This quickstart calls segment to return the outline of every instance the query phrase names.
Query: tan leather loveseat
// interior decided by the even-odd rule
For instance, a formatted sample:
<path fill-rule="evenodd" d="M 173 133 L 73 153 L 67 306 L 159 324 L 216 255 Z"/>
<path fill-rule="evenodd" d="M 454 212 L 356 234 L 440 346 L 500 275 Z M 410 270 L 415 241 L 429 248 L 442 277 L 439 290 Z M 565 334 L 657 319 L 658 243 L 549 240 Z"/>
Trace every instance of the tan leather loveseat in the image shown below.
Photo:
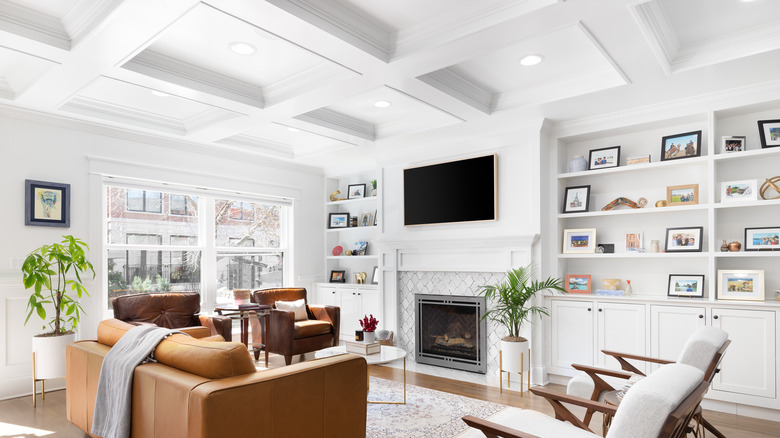
<path fill-rule="evenodd" d="M 240 343 L 203 340 L 178 334 L 161 341 L 155 352 L 158 362 L 139 365 L 134 372 L 132 416 L 132 437 L 158 438 L 275 437 L 365 437 L 366 417 L 367 365 L 364 359 L 355 355 L 341 355 L 319 360 L 314 360 L 276 369 L 257 371 L 244 345 Z M 87 433 L 91 428 L 97 384 L 103 357 L 132 325 L 113 319 L 100 322 L 97 341 L 79 341 L 67 346 L 66 412 L 68 420 Z M 200 327 L 193 330 L 191 335 L 197 337 L 210 336 L 210 330 Z"/>

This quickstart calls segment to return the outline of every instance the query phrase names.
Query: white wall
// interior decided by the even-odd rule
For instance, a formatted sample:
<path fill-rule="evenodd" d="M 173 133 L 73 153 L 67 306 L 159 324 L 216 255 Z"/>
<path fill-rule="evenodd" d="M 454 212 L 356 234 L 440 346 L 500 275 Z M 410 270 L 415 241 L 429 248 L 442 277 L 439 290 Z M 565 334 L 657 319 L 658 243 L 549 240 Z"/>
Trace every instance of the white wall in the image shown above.
<path fill-rule="evenodd" d="M 0 399 L 30 393 L 31 365 L 30 337 L 41 331 L 42 322 L 35 317 L 23 326 L 28 293 L 23 289 L 19 265 L 28 252 L 65 234 L 71 234 L 86 240 L 92 249 L 91 258 L 99 275 L 87 286 L 92 296 L 81 301 L 87 313 L 82 320 L 80 335 L 82 339 L 95 338 L 97 325 L 104 318 L 105 298 L 104 271 L 101 265 L 102 255 L 100 177 L 89 171 L 168 182 L 191 183 L 210 188 L 295 197 L 294 206 L 293 260 L 286 261 L 286 269 L 293 269 L 292 283 L 306 287 L 324 278 L 322 223 L 324 180 L 321 171 L 257 158 L 232 157 L 224 153 L 204 153 L 202 147 L 148 137 L 51 118 L 4 110 L 5 115 L 0 115 L 0 206 L 0 295 Z M 71 187 L 71 228 L 24 226 L 24 179 L 69 183 Z"/>

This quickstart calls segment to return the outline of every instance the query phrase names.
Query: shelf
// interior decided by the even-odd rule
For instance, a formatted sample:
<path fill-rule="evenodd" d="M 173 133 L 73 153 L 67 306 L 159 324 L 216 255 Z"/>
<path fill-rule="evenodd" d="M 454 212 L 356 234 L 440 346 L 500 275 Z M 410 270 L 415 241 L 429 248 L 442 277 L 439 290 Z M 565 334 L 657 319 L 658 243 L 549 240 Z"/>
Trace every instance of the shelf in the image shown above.
<path fill-rule="evenodd" d="M 374 260 L 378 259 L 378 255 L 367 255 L 363 256 L 327 256 L 326 259 L 331 260 L 340 260 L 347 259 L 351 260 L 368 259 L 374 259 Z"/>
<path fill-rule="evenodd" d="M 756 201 L 737 201 L 722 203 L 718 203 L 714 204 L 714 208 L 718 209 L 737 208 L 755 207 L 774 206 L 780 205 L 780 199 L 766 200 L 761 199 Z"/>
<path fill-rule="evenodd" d="M 564 259 L 626 259 L 635 258 L 639 259 L 652 258 L 665 258 L 669 259 L 678 258 L 698 258 L 707 257 L 709 253 L 707 252 L 697 252 L 695 253 L 622 253 L 602 254 L 598 253 L 584 254 L 559 254 L 557 258 Z"/>
<path fill-rule="evenodd" d="M 719 153 L 713 156 L 713 158 L 716 162 L 725 161 L 735 161 L 745 159 L 775 155 L 780 155 L 780 147 L 776 147 L 772 148 L 766 148 L 754 150 L 750 150 L 741 152 L 723 153 Z"/>
<path fill-rule="evenodd" d="M 563 173 L 559 174 L 557 178 L 560 180 L 564 179 L 582 177 L 586 176 L 590 177 L 635 171 L 645 171 L 664 168 L 668 168 L 682 166 L 689 166 L 697 164 L 705 164 L 709 158 L 705 157 L 699 157 L 680 159 L 643 164 L 632 165 L 628 165 L 611 168 L 595 170 L 588 170 L 579 172 Z"/>
<path fill-rule="evenodd" d="M 361 203 L 369 201 L 376 201 L 377 197 L 373 196 L 369 196 L 362 198 L 357 198 L 335 201 L 330 201 L 326 202 L 326 206 L 339 205 L 345 205 Z"/>
<path fill-rule="evenodd" d="M 353 231 L 356 230 L 367 230 L 374 229 L 374 230 L 378 227 L 373 225 L 372 226 L 358 227 L 337 228 L 327 229 L 326 231 L 330 233 L 331 232 Z"/>
<path fill-rule="evenodd" d="M 766 257 L 780 257 L 780 251 L 747 251 L 745 252 L 723 252 L 713 254 L 717 258 L 743 258 Z"/>
<path fill-rule="evenodd" d="M 705 210 L 708 208 L 708 204 L 698 204 L 696 205 L 692 205 L 672 207 L 648 207 L 637 209 L 624 209 L 618 210 L 598 211 L 578 213 L 559 213 L 557 217 L 560 219 L 564 219 L 588 217 L 609 216 L 644 214 L 652 214 L 656 213 L 660 214 L 671 213 L 678 213 L 688 211 Z"/>

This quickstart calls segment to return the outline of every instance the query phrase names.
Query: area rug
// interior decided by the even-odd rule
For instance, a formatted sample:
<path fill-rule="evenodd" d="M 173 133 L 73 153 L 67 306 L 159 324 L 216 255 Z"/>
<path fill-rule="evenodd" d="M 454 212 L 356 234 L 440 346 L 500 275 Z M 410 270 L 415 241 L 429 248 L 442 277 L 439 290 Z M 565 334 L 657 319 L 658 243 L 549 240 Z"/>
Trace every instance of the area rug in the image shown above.
<path fill-rule="evenodd" d="M 469 427 L 460 418 L 466 415 L 473 415 L 477 417 L 484 418 L 504 408 L 502 405 L 411 385 L 407 385 L 407 405 L 383 404 L 368 404 L 366 438 L 421 438 L 454 437 Z M 403 384 L 397 382 L 371 377 L 370 382 L 369 400 L 403 401 Z"/>

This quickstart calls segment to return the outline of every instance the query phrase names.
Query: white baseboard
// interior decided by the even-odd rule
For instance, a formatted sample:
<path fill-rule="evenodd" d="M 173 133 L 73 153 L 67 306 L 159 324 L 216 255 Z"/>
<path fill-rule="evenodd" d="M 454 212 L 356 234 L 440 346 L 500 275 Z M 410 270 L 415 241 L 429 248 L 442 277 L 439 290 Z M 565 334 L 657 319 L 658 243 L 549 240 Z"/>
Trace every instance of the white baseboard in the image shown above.
<path fill-rule="evenodd" d="M 701 405 L 703 409 L 731 414 L 746 417 L 756 418 L 771 421 L 780 422 L 780 411 L 773 409 L 752 406 L 717 400 L 712 400 L 704 399 Z"/>
<path fill-rule="evenodd" d="M 31 396 L 32 392 L 32 376 L 27 377 L 21 377 L 4 380 L 2 386 L 0 388 L 0 400 L 4 400 L 26 396 Z M 63 389 L 65 388 L 65 378 L 61 378 L 57 379 L 46 380 L 45 383 L 46 392 Z M 40 394 L 40 383 L 37 384 L 37 393 Z"/>

